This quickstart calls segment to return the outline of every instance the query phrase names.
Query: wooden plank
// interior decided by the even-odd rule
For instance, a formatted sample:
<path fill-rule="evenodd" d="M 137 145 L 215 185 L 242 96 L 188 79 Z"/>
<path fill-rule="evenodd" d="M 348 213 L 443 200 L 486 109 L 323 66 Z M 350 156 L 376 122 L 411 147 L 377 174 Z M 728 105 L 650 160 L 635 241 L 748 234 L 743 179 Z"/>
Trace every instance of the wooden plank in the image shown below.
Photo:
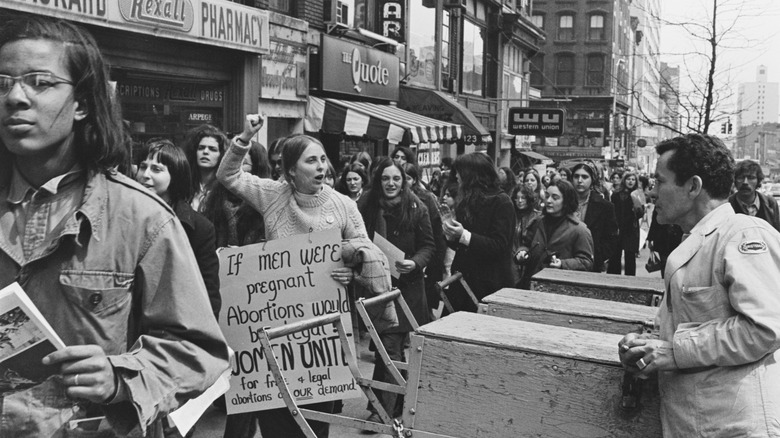
<path fill-rule="evenodd" d="M 537 273 L 531 279 L 531 290 L 545 292 L 644 305 L 658 305 L 665 289 L 664 281 L 660 278 L 636 277 L 611 274 L 553 269 L 547 268 Z"/>
<path fill-rule="evenodd" d="M 417 335 L 425 338 L 417 390 L 415 428 L 463 438 L 481 437 L 494 438 L 530 436 L 551 438 L 592 437 L 661 437 L 657 386 L 646 386 L 638 408 L 625 411 L 621 406 L 623 369 L 619 365 L 617 354 L 618 335 L 585 331 L 459 312 L 419 328 Z"/>
<path fill-rule="evenodd" d="M 509 288 L 505 288 L 484 298 L 479 311 L 488 315 L 544 324 L 623 335 L 630 332 L 642 332 L 647 328 L 652 328 L 657 309 L 649 306 L 540 292 Z"/>

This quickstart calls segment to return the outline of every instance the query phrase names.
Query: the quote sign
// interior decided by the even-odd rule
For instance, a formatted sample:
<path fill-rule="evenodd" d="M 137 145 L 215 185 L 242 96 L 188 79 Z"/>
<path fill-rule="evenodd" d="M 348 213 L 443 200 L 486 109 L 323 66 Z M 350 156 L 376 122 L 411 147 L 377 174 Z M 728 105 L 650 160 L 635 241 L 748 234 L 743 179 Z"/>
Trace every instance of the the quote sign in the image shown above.
<path fill-rule="evenodd" d="M 228 343 L 235 352 L 232 364 L 231 384 L 226 396 L 227 414 L 265 410 L 284 406 L 283 400 L 268 366 L 259 339 L 263 327 L 276 327 L 333 312 L 349 313 L 351 304 L 346 287 L 332 279 L 330 274 L 334 268 L 342 267 L 340 230 L 336 229 L 285 238 L 246 246 L 222 249 L 219 254 L 222 303 L 219 322 Z M 361 392 L 348 367 L 337 332 L 331 324 L 309 329 L 271 340 L 273 351 L 296 403 L 303 404 L 359 397 Z M 351 324 L 346 324 L 344 328 L 354 349 Z"/>

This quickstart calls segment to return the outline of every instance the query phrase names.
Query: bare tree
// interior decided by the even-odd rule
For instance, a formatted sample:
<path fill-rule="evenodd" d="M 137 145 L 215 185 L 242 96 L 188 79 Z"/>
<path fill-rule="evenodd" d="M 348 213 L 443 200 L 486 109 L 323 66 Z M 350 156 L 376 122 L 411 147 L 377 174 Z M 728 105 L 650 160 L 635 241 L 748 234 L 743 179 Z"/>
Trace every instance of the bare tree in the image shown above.
<path fill-rule="evenodd" d="M 685 19 L 670 19 L 652 14 L 653 18 L 659 21 L 661 28 L 661 38 L 667 38 L 673 34 L 682 35 L 681 41 L 675 41 L 676 52 L 672 53 L 659 53 L 661 57 L 680 67 L 680 85 L 665 83 L 665 78 L 661 76 L 662 97 L 677 103 L 679 125 L 663 119 L 655 119 L 642 107 L 642 100 L 635 95 L 635 113 L 631 116 L 648 125 L 663 127 L 677 133 L 690 132 L 707 133 L 714 123 L 718 123 L 737 113 L 733 103 L 735 95 L 732 79 L 734 67 L 722 62 L 723 54 L 759 45 L 759 41 L 746 35 L 744 28 L 749 25 L 750 19 L 762 13 L 770 2 L 750 0 L 702 0 L 701 14 Z"/>

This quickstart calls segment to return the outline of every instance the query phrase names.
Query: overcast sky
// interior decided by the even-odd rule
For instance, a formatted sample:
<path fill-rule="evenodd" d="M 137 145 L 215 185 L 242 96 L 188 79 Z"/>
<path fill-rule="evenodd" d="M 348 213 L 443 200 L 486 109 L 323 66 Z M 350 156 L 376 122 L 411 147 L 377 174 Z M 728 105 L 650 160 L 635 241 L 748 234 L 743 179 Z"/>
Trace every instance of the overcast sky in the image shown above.
<path fill-rule="evenodd" d="M 773 82 L 780 82 L 780 0 L 719 0 L 718 28 L 731 27 L 726 33 L 719 52 L 718 69 L 721 73 L 717 80 L 732 83 L 735 95 L 739 82 L 755 82 L 757 66 L 763 64 L 768 66 L 768 81 Z M 681 81 L 685 80 L 686 68 L 694 72 L 691 76 L 695 76 L 706 71 L 704 64 L 696 63 L 693 53 L 708 49 L 680 27 L 672 25 L 662 25 L 660 34 L 661 46 L 661 60 L 681 67 Z M 712 6 L 713 0 L 660 0 L 662 18 L 674 23 L 693 22 L 707 26 L 711 26 Z"/>

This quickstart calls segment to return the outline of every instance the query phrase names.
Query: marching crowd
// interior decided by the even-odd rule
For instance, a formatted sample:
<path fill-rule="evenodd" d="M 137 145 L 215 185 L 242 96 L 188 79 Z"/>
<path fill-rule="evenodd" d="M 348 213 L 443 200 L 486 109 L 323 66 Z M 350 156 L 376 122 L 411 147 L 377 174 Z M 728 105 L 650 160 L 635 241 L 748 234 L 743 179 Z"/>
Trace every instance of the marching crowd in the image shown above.
<path fill-rule="evenodd" d="M 660 255 L 656 270 L 667 262 L 682 263 L 669 255 L 697 225 L 672 216 L 673 204 L 651 212 L 654 197 L 668 188 L 668 178 L 657 182 L 629 170 L 606 176 L 598 163 L 582 159 L 541 174 L 533 167 L 518 172 L 495 165 L 485 153 L 471 153 L 445 160 L 426 182 L 410 148 L 398 145 L 387 157 L 358 152 L 334 167 L 318 139 L 300 134 L 274 140 L 267 148 L 252 140 L 265 122 L 260 115 L 248 115 L 242 132 L 231 138 L 214 126 L 203 125 L 188 132 L 183 145 L 162 138 L 148 141 L 134 163 L 126 155 L 128 140 L 108 84 L 104 62 L 92 37 L 67 22 L 35 18 L 14 21 L 0 30 L 0 198 L 0 287 L 18 280 L 69 347 L 45 357 L 44 364 L 58 367 L 57 379 L 46 381 L 46 390 L 66 396 L 53 406 L 38 406 L 32 394 L 38 386 L 4 396 L 0 431 L 13 431 L 14 436 L 42 436 L 60 430 L 65 420 L 103 415 L 117 434 L 145 431 L 155 437 L 170 433 L 161 422 L 167 412 L 206 389 L 227 366 L 228 348 L 217 323 L 220 307 L 218 247 L 244 245 L 320 230 L 339 229 L 346 246 L 363 252 L 363 261 L 385 258 L 371 242 L 378 233 L 404 252 L 405 259 L 397 262 L 398 279 L 381 276 L 357 283 L 357 268 L 341 267 L 330 274 L 357 298 L 370 288 L 375 293 L 398 287 L 420 325 L 436 318 L 441 304 L 434 284 L 459 272 L 479 300 L 503 287 L 528 287 L 531 276 L 545 268 L 635 274 L 642 222 L 650 224 L 647 244 Z M 665 326 L 664 341 L 629 336 L 620 343 L 625 366 L 647 373 L 646 367 L 672 373 L 678 367 L 732 367 L 750 362 L 776 368 L 768 359 L 778 347 L 778 317 L 759 310 L 746 291 L 739 290 L 745 301 L 718 299 L 724 310 L 716 318 L 736 318 L 736 322 L 717 322 L 707 338 L 717 345 L 712 354 L 669 359 L 669 342 L 677 342 L 674 325 Z M 763 177 L 760 166 L 741 162 L 734 176 L 731 156 L 717 163 L 729 168 L 713 176 L 692 175 L 690 193 L 720 200 L 731 191 L 709 192 L 714 179 L 726 178 L 735 185 L 728 202 L 736 212 L 761 218 L 780 229 L 777 203 L 756 191 Z M 227 417 L 225 437 L 252 437 L 258 425 L 264 437 L 299 436 L 300 432 L 286 408 Z M 399 311 L 398 323 L 380 334 L 391 359 L 402 360 L 411 326 Z M 770 228 L 751 222 L 743 254 L 777 254 Z M 475 311 L 474 304 L 459 281 L 446 291 L 455 310 Z M 393 417 L 400 414 L 401 396 L 379 391 L 381 404 Z M 740 283 L 740 273 L 715 268 L 723 287 Z M 664 168 L 679 176 L 685 166 L 667 158 Z M 389 379 L 381 360 L 375 364 L 374 379 Z M 323 412 L 337 412 L 339 402 L 312 405 Z M 328 436 L 328 424 L 311 422 L 319 437 Z M 682 370 L 669 384 L 681 386 L 689 370 Z M 658 152 L 680 154 L 687 143 Z M 776 414 L 780 401 L 766 395 Z M 669 417 L 685 423 L 683 410 Z M 756 415 L 739 423 L 755 427 Z M 720 360 L 720 349 L 729 351 L 728 360 Z M 701 135 L 708 142 L 718 151 L 719 143 Z"/>

